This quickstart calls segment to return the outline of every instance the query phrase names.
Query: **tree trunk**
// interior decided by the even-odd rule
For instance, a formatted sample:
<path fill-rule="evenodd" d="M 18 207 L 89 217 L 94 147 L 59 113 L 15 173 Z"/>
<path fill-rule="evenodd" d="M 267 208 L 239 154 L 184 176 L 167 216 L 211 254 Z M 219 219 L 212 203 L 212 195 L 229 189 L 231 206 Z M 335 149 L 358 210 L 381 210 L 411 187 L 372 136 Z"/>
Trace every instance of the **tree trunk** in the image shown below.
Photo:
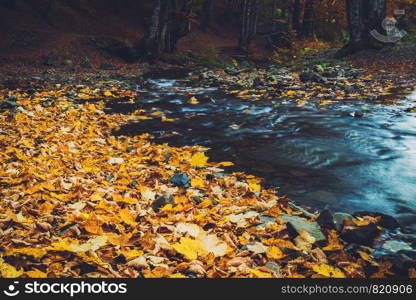
<path fill-rule="evenodd" d="M 273 0 L 272 7 L 272 32 L 276 32 L 277 30 L 277 21 L 276 23 L 277 16 L 276 11 L 277 13 L 277 0 Z"/>
<path fill-rule="evenodd" d="M 57 0 L 49 0 L 47 8 L 43 16 L 43 17 L 49 24 L 49 19 L 51 16 L 52 15 L 57 3 Z"/>
<path fill-rule="evenodd" d="M 349 27 L 350 41 L 338 52 L 336 56 L 341 57 L 368 49 L 380 49 L 382 45 L 381 41 L 376 40 L 371 32 L 375 29 L 378 33 L 383 34 L 382 23 L 386 16 L 387 5 L 386 0 L 347 0 L 347 10 Z"/>
<path fill-rule="evenodd" d="M 295 30 L 298 37 L 301 35 L 301 30 L 302 30 L 301 26 L 302 6 L 301 0 L 294 0 L 293 4 L 292 13 L 292 26 L 293 30 Z"/>
<path fill-rule="evenodd" d="M 211 21 L 214 4 L 214 0 L 204 0 L 202 7 L 201 18 L 201 28 L 204 32 L 207 29 L 210 24 Z"/>
<path fill-rule="evenodd" d="M 189 15 L 191 13 L 193 1 L 185 0 L 181 8 L 179 8 L 179 2 L 172 0 L 155 0 L 155 3 L 148 28 L 144 39 L 139 44 L 139 53 L 146 57 L 153 58 L 157 58 L 163 53 L 171 53 L 175 51 L 177 42 L 189 33 L 190 29 Z"/>
<path fill-rule="evenodd" d="M 166 47 L 166 37 L 168 22 L 168 15 L 170 0 L 156 0 L 153 10 L 150 23 L 148 30 L 144 39 L 144 54 L 149 57 L 153 57 L 158 56 L 163 53 Z"/>
<path fill-rule="evenodd" d="M 251 41 L 252 41 L 255 36 L 257 32 L 258 10 L 258 0 L 244 0 L 243 5 L 242 21 L 241 28 L 241 33 L 239 43 L 239 48 L 245 51 L 247 51 Z"/>
<path fill-rule="evenodd" d="M 302 36 L 306 38 L 316 38 L 315 28 L 316 24 L 316 15 L 315 11 L 316 7 L 316 0 L 307 0 L 305 7 L 304 18 L 303 25 Z"/>

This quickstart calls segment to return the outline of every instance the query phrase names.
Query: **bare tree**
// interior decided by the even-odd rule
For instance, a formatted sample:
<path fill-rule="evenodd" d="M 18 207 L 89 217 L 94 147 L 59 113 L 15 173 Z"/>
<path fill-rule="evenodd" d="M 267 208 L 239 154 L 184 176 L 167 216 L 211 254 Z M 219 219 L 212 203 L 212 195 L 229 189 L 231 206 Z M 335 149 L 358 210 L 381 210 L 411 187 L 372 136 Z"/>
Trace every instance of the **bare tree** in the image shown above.
<path fill-rule="evenodd" d="M 256 35 L 257 31 L 258 14 L 258 10 L 259 0 L 243 0 L 242 20 L 241 29 L 241 33 L 239 43 L 239 48 L 243 50 L 247 50 L 250 43 Z"/>
<path fill-rule="evenodd" d="M 349 27 L 350 41 L 337 53 L 337 57 L 341 57 L 347 55 L 363 50 L 372 48 L 373 49 L 379 49 L 383 45 L 373 37 L 371 33 L 374 29 L 381 33 L 383 32 L 382 23 L 386 16 L 387 5 L 386 0 L 347 0 L 347 10 Z"/>

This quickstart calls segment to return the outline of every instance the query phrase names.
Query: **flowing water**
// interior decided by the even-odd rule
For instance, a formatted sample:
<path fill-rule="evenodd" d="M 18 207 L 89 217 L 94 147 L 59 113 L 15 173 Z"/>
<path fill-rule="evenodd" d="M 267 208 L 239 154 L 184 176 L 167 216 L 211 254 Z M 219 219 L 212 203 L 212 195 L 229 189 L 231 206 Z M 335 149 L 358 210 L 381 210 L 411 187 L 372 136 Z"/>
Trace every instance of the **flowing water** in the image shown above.
<path fill-rule="evenodd" d="M 114 112 L 129 112 L 136 109 L 163 110 L 168 118 L 179 118 L 174 122 L 162 122 L 158 119 L 140 121 L 121 128 L 116 135 L 134 135 L 147 132 L 155 136 L 157 142 L 167 142 L 174 146 L 201 145 L 211 149 L 208 153 L 212 161 L 231 161 L 236 164 L 226 171 L 241 171 L 263 177 L 267 186 L 278 188 L 280 195 L 286 194 L 298 203 L 319 208 L 327 207 L 336 211 L 352 212 L 362 210 L 372 210 L 394 215 L 407 225 L 416 224 L 416 114 L 405 110 L 416 106 L 416 92 L 412 94 L 369 101 L 359 100 L 349 100 L 324 106 L 312 101 L 300 107 L 290 102 L 275 105 L 266 100 L 255 101 L 238 99 L 232 96 L 226 95 L 215 89 L 204 88 L 196 89 L 188 86 L 186 81 L 166 79 L 149 80 L 149 87 L 142 91 L 135 104 L 111 103 L 107 106 Z M 190 93 L 200 100 L 198 105 L 189 104 Z"/>

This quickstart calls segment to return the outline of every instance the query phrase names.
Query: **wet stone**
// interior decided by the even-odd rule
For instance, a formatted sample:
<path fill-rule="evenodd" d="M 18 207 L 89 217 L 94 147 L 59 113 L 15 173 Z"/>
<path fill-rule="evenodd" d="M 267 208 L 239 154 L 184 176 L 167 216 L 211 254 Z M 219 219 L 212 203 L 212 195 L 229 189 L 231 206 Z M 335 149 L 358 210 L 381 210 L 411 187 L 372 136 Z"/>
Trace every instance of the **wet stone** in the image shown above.
<path fill-rule="evenodd" d="M 266 263 L 265 267 L 275 272 L 278 278 L 281 278 L 282 276 L 281 274 L 280 267 L 277 263 L 273 262 L 269 262 L 267 263 Z"/>
<path fill-rule="evenodd" d="M 317 223 L 322 227 L 330 229 L 334 229 L 335 227 L 333 216 L 331 212 L 328 210 L 326 209 L 322 211 L 317 219 Z"/>
<path fill-rule="evenodd" d="M 390 230 L 393 230 L 401 227 L 400 223 L 393 217 L 392 216 L 381 213 L 375 212 L 364 211 L 360 212 L 354 213 L 355 216 L 359 216 L 360 217 L 365 216 L 380 217 L 380 221 L 379 221 L 378 225 Z"/>
<path fill-rule="evenodd" d="M 333 220 L 337 231 L 341 231 L 343 227 L 344 221 L 345 220 L 352 222 L 353 216 L 349 214 L 340 212 L 337 212 L 333 214 Z"/>
<path fill-rule="evenodd" d="M 303 231 L 307 231 L 311 236 L 315 238 L 317 244 L 321 244 L 325 242 L 326 241 L 326 237 L 325 236 L 322 232 L 318 223 L 316 222 L 309 222 L 302 219 L 296 216 L 286 215 L 284 215 L 280 217 L 281 219 L 287 222 L 287 227 L 289 232 L 292 236 L 296 236 L 298 235 Z"/>
<path fill-rule="evenodd" d="M 378 235 L 380 232 L 376 225 L 372 223 L 370 224 L 356 229 L 350 230 L 342 234 L 341 237 L 343 240 L 349 243 L 354 243 L 364 245 L 371 245 L 373 241 Z"/>

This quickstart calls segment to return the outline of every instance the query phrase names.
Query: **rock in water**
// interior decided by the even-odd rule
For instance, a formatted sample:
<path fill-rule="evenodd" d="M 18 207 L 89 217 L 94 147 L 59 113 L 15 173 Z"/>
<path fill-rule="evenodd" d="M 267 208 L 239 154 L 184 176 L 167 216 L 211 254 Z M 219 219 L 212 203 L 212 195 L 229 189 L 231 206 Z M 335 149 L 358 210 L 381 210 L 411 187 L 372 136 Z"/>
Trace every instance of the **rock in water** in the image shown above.
<path fill-rule="evenodd" d="M 380 231 L 379 230 L 375 224 L 371 223 L 370 224 L 356 229 L 350 230 L 342 234 L 341 237 L 343 240 L 349 243 L 353 243 L 365 245 L 371 245 L 373 241 L 378 235 Z"/>
<path fill-rule="evenodd" d="M 118 67 L 115 66 L 110 64 L 104 63 L 100 65 L 100 69 L 105 70 L 118 70 Z"/>
<path fill-rule="evenodd" d="M 352 222 L 353 216 L 349 214 L 340 212 L 337 212 L 333 214 L 333 220 L 337 231 L 341 231 L 343 229 L 344 221 L 345 220 Z"/>
<path fill-rule="evenodd" d="M 358 212 L 354 213 L 354 216 L 360 216 L 358 217 L 367 216 L 376 217 L 380 217 L 380 220 L 378 224 L 379 225 L 387 229 L 392 230 L 396 229 L 401 227 L 400 223 L 393 217 L 392 216 L 381 213 L 375 212 L 365 211 L 361 211 L 363 212 Z"/>
<path fill-rule="evenodd" d="M 327 209 L 326 209 L 322 211 L 317 219 L 317 223 L 322 227 L 330 229 L 334 229 L 335 227 L 333 216 L 331 212 Z"/>
<path fill-rule="evenodd" d="M 281 219 L 287 222 L 287 227 L 290 235 L 295 236 L 299 235 L 303 230 L 308 232 L 311 236 L 315 238 L 317 244 L 322 244 L 326 242 L 326 238 L 324 234 L 322 232 L 318 223 L 316 222 L 309 222 L 300 218 L 296 216 L 286 215 L 284 215 L 280 217 Z"/>

